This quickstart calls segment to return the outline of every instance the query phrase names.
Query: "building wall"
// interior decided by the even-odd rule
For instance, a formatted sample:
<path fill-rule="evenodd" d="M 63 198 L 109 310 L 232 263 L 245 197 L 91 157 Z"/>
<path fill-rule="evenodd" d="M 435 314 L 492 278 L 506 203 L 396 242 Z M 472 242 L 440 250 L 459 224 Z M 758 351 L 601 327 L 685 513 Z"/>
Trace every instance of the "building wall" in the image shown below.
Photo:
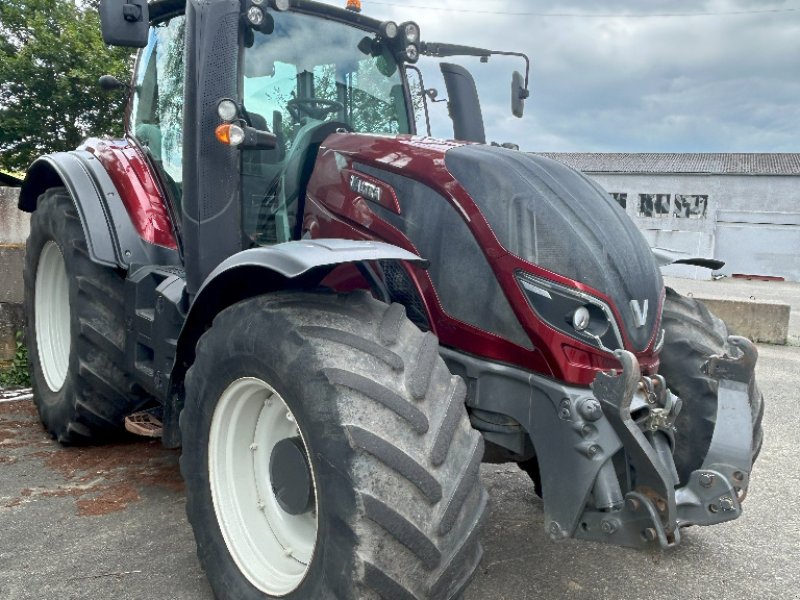
<path fill-rule="evenodd" d="M 23 328 L 22 302 L 23 298 L 23 279 L 24 245 L 28 234 L 29 222 L 29 215 L 17 209 L 18 189 L 0 187 L 0 366 L 14 356 L 16 343 L 15 334 Z"/>
<path fill-rule="evenodd" d="M 604 174 L 589 174 L 609 192 L 627 194 L 627 211 L 652 245 L 693 253 L 698 256 L 716 258 L 727 262 L 721 273 L 728 275 L 736 273 L 776 276 L 792 281 L 800 281 L 800 176 L 696 175 L 644 175 Z M 646 218 L 639 216 L 639 194 L 708 195 L 705 219 L 691 219 L 670 217 Z M 672 266 L 667 270 L 670 275 L 703 279 L 711 277 L 709 270 L 684 266 Z"/>

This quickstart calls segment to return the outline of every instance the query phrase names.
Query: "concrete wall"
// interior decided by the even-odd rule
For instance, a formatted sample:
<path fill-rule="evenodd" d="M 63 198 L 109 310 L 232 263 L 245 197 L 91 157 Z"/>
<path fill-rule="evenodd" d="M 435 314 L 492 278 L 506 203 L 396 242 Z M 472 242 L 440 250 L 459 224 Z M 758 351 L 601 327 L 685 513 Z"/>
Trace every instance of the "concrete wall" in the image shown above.
<path fill-rule="evenodd" d="M 609 192 L 627 194 L 627 210 L 651 244 L 693 253 L 698 256 L 719 258 L 727 263 L 721 272 L 728 275 L 736 273 L 776 276 L 792 281 L 800 281 L 800 176 L 700 175 L 655 175 L 589 174 Z M 670 217 L 644 218 L 638 216 L 639 197 L 641 193 L 659 194 L 708 195 L 708 204 L 705 219 L 691 219 Z M 709 278 L 710 271 L 681 265 L 668 268 L 669 275 L 696 278 Z"/>
<path fill-rule="evenodd" d="M 13 188 L 0 188 L 0 363 L 10 360 L 13 356 L 16 347 L 15 334 L 23 327 L 23 316 L 21 304 L 24 296 L 22 274 L 24 259 L 24 245 L 28 234 L 29 222 L 29 215 L 17 209 L 18 190 Z"/>

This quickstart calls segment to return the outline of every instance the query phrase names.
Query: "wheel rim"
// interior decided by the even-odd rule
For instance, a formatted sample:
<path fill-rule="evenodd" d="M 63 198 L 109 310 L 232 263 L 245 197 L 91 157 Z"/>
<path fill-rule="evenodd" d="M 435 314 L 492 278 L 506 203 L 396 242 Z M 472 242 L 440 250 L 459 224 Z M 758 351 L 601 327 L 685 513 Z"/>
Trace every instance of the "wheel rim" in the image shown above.
<path fill-rule="evenodd" d="M 45 381 L 51 391 L 56 392 L 63 386 L 68 370 L 70 346 L 70 321 L 69 284 L 62 252 L 54 241 L 47 241 L 41 252 L 37 268 L 35 286 L 35 332 L 39 361 Z"/>
<path fill-rule="evenodd" d="M 311 467 L 311 477 L 314 493 L 312 508 L 304 514 L 292 515 L 282 509 L 273 491 L 270 469 L 270 458 L 275 445 L 282 440 L 299 436 L 308 459 L 308 447 L 291 411 L 282 398 L 268 383 L 256 378 L 241 378 L 230 384 L 222 394 L 214 411 L 209 438 L 209 473 L 211 494 L 218 524 L 229 552 L 241 572 L 259 591 L 275 596 L 285 595 L 295 590 L 303 580 L 313 557 L 318 528 L 315 479 Z"/>

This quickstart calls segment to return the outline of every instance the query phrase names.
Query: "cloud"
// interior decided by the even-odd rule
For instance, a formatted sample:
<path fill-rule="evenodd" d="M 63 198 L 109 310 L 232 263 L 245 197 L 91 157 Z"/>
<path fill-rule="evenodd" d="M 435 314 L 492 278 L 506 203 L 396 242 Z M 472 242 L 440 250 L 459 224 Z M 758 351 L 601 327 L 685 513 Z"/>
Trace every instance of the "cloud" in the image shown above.
<path fill-rule="evenodd" d="M 364 12 L 380 18 L 419 21 L 424 39 L 527 52 L 533 61 L 532 94 L 521 122 L 510 115 L 510 78 L 512 70 L 521 68 L 521 61 L 494 57 L 486 66 L 473 59 L 459 60 L 477 76 L 488 137 L 498 141 L 515 141 L 527 150 L 578 151 L 715 151 L 787 152 L 800 151 L 800 1 L 766 2 L 755 0 L 650 0 L 646 3 L 634 0 L 523 2 L 512 0 L 443 0 L 434 5 L 447 10 L 423 10 L 424 0 L 372 2 L 363 0 Z M 710 13 L 797 8 L 794 12 L 682 17 L 622 18 L 609 16 L 595 19 L 589 15 Z M 468 10 L 581 14 L 585 17 L 543 17 L 472 13 Z M 422 59 L 427 83 L 444 91 L 435 60 Z M 433 109 L 436 135 L 452 135 L 444 106 Z"/>

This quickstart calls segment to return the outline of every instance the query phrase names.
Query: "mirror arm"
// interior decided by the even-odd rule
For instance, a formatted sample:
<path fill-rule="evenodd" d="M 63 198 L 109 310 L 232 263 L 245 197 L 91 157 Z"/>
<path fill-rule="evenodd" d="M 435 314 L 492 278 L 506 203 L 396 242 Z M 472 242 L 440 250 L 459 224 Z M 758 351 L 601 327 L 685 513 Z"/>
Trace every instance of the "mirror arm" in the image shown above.
<path fill-rule="evenodd" d="M 530 66 L 530 60 L 526 53 L 516 52 L 492 51 L 492 54 L 496 55 L 513 56 L 522 57 L 525 61 L 526 66 L 525 73 L 525 89 L 522 91 L 525 93 L 525 97 L 521 99 L 527 99 L 530 95 L 529 88 Z"/>
<path fill-rule="evenodd" d="M 414 65 L 407 64 L 404 68 L 415 71 L 419 79 L 420 95 L 422 98 L 425 117 L 426 123 L 427 133 L 429 137 L 432 135 L 431 130 L 431 125 L 427 101 L 427 96 L 422 73 L 420 69 Z"/>
<path fill-rule="evenodd" d="M 514 56 L 523 58 L 526 64 L 525 73 L 525 87 L 524 91 L 526 95 L 523 99 L 527 99 L 530 94 L 529 90 L 530 72 L 531 66 L 529 58 L 526 53 L 506 51 L 498 51 L 460 45 L 431 42 L 423 42 L 421 45 L 421 54 L 433 57 L 464 56 L 476 56 L 485 61 L 492 55 L 509 56 Z"/>

